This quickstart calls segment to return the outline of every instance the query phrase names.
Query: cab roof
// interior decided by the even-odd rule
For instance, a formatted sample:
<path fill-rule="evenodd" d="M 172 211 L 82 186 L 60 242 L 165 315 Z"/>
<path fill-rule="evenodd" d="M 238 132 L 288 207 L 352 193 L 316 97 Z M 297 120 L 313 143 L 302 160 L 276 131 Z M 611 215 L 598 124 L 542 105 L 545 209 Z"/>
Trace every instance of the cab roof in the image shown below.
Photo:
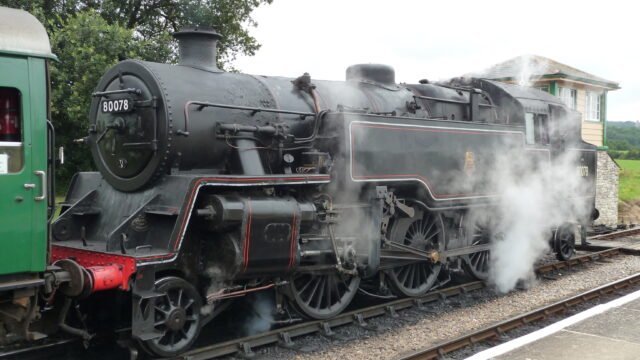
<path fill-rule="evenodd" d="M 26 11 L 4 7 L 0 7 L 0 53 L 4 53 L 24 55 L 54 59 L 58 58 L 51 52 L 51 48 L 48 35 L 43 25 L 32 15 Z"/>

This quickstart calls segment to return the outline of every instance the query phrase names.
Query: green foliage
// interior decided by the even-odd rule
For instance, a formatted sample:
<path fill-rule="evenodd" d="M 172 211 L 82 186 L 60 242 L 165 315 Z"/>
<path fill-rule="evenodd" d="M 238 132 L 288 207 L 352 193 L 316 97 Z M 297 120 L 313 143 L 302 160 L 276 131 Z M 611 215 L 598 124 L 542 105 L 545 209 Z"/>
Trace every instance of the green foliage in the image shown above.
<path fill-rule="evenodd" d="M 164 61 L 175 60 L 175 52 L 166 49 L 174 50 L 169 34 L 187 25 L 206 26 L 216 27 L 223 37 L 223 41 L 219 44 L 219 65 L 223 68 L 230 65 L 230 61 L 234 60 L 238 54 L 253 55 L 260 47 L 255 38 L 249 35 L 248 28 L 258 26 L 251 16 L 253 10 L 263 4 L 270 4 L 274 0 L 0 0 L 0 5 L 27 10 L 38 17 L 47 27 L 50 35 L 63 28 L 69 19 L 82 12 L 93 11 L 98 14 L 110 25 L 116 25 L 133 31 L 135 39 L 152 40 L 158 53 L 152 51 L 144 55 L 151 55 L 151 60 Z"/>
<path fill-rule="evenodd" d="M 86 147 L 74 144 L 72 140 L 86 136 L 91 95 L 100 77 L 107 69 L 123 59 L 132 58 L 161 62 L 175 62 L 177 58 L 177 47 L 170 34 L 187 25 L 216 27 L 223 37 L 219 47 L 218 67 L 233 71 L 231 63 L 238 54 L 253 55 L 260 46 L 246 29 L 258 25 L 251 17 L 251 11 L 263 4 L 269 4 L 274 0 L 0 0 L 0 5 L 27 10 L 36 16 L 46 27 L 50 37 L 53 51 L 59 58 L 61 63 L 51 64 L 52 102 L 52 118 L 57 130 L 57 145 L 63 145 L 67 151 L 66 164 L 62 166 L 58 175 L 59 188 L 65 187 L 74 172 L 92 169 L 91 155 Z"/>
<path fill-rule="evenodd" d="M 607 142 L 609 147 L 616 150 L 630 150 L 634 148 L 640 148 L 640 126 L 634 122 L 626 121 L 628 122 L 607 122 Z"/>
<path fill-rule="evenodd" d="M 630 143 L 626 140 L 617 140 L 613 139 L 613 140 L 609 139 L 607 143 L 609 148 L 613 150 L 619 150 L 626 151 L 630 149 L 632 147 Z"/>
<path fill-rule="evenodd" d="M 607 122 L 607 144 L 610 149 L 609 154 L 615 159 L 640 159 L 640 125 L 635 122 L 628 121 L 624 122 Z"/>
<path fill-rule="evenodd" d="M 110 25 L 94 11 L 84 11 L 63 22 L 63 27 L 52 35 L 51 40 L 53 51 L 59 56 L 60 62 L 51 64 L 51 88 L 53 94 L 51 108 L 57 135 L 57 142 L 64 145 L 68 155 L 65 166 L 59 167 L 59 178 L 63 180 L 69 179 L 78 169 L 87 170 L 92 169 L 92 161 L 85 146 L 74 144 L 72 140 L 86 136 L 88 128 L 88 111 L 91 100 L 91 94 L 100 77 L 106 69 L 112 66 L 121 59 L 138 57 L 136 42 L 132 36 L 132 31 L 116 25 Z"/>
<path fill-rule="evenodd" d="M 640 199 L 640 160 L 617 160 L 617 162 L 621 167 L 619 187 L 619 199 L 622 201 L 631 201 Z"/>

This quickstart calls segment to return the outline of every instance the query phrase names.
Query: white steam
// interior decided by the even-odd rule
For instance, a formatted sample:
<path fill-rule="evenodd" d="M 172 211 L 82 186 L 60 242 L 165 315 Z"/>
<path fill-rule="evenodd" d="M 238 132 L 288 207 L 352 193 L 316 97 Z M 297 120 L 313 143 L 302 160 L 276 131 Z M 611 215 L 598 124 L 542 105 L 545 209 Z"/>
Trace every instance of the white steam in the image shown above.
<path fill-rule="evenodd" d="M 272 292 L 259 292 L 251 296 L 255 296 L 250 303 L 251 307 L 246 320 L 243 325 L 244 335 L 249 336 L 264 332 L 269 330 L 274 322 L 274 317 L 273 310 L 275 306 Z"/>
<path fill-rule="evenodd" d="M 491 262 L 489 270 L 490 282 L 494 284 L 499 292 L 506 292 L 515 288 L 519 281 L 529 282 L 534 279 L 534 263 L 548 251 L 553 228 L 569 222 L 574 223 L 585 216 L 589 209 L 584 202 L 585 182 L 578 171 L 579 151 L 567 151 L 562 155 L 555 158 L 550 163 L 546 157 L 531 157 L 531 152 L 521 153 L 517 152 L 501 156 L 494 161 L 495 167 L 491 173 L 490 186 L 499 199 L 495 208 L 473 210 L 470 219 L 475 223 L 489 228 L 492 235 Z"/>
<path fill-rule="evenodd" d="M 519 68 L 519 72 L 517 80 L 517 84 L 521 86 L 530 87 L 548 71 L 549 65 L 547 61 L 543 59 L 530 55 L 524 55 L 517 59 L 520 61 Z"/>

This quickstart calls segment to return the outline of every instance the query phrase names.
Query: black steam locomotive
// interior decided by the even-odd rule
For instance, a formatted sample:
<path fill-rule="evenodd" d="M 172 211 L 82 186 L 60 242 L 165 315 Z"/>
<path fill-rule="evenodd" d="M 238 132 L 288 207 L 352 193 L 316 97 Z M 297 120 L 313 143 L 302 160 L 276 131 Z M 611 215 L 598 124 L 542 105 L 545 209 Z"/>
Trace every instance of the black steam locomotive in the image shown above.
<path fill-rule="evenodd" d="M 66 291 L 69 296 L 88 299 L 115 297 L 131 312 L 123 317 L 143 349 L 156 356 L 170 356 L 186 350 L 195 341 L 201 327 L 215 317 L 229 300 L 256 291 L 275 289 L 279 307 L 291 307 L 307 318 L 327 319 L 345 310 L 363 281 L 378 284 L 378 291 L 404 296 L 420 296 L 434 286 L 443 267 L 460 267 L 481 280 L 488 276 L 491 234 L 480 226 L 470 229 L 463 225 L 470 209 L 492 209 L 497 196 L 488 182 L 498 154 L 505 153 L 552 162 L 566 151 L 578 152 L 575 168 L 581 168 L 588 208 L 594 205 L 595 147 L 580 140 L 580 115 L 564 106 L 560 100 L 541 91 L 480 79 L 459 79 L 446 83 L 396 84 L 392 67 L 370 64 L 349 66 L 345 81 L 318 81 L 305 74 L 295 79 L 222 72 L 216 65 L 216 44 L 220 35 L 209 29 L 192 28 L 176 33 L 181 55 L 179 66 L 130 60 L 117 64 L 103 76 L 93 96 L 87 142 L 100 172 L 79 173 L 74 177 L 60 218 L 53 225 L 52 260 L 72 259 L 84 267 L 100 266 L 101 272 L 89 275 L 77 271 L 85 284 Z M 559 220 L 553 245 L 561 257 L 571 256 L 575 239 L 570 232 L 558 234 L 567 222 L 588 223 L 588 218 Z M 111 304 L 107 311 L 123 314 Z"/>

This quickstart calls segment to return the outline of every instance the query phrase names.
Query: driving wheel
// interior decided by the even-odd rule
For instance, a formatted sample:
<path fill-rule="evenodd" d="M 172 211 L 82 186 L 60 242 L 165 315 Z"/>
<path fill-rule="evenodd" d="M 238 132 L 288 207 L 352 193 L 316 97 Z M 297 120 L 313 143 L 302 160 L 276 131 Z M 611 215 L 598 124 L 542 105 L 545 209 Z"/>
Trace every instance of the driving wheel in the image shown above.
<path fill-rule="evenodd" d="M 436 251 L 440 252 L 444 250 L 444 223 L 440 214 L 431 212 L 421 203 L 414 202 L 415 214 L 413 218 L 399 217 L 395 219 L 391 229 L 390 236 L 391 241 L 423 251 Z M 404 296 L 419 296 L 424 294 L 435 284 L 443 264 L 425 260 L 395 267 L 387 272 L 387 276 L 392 289 L 396 294 Z"/>

